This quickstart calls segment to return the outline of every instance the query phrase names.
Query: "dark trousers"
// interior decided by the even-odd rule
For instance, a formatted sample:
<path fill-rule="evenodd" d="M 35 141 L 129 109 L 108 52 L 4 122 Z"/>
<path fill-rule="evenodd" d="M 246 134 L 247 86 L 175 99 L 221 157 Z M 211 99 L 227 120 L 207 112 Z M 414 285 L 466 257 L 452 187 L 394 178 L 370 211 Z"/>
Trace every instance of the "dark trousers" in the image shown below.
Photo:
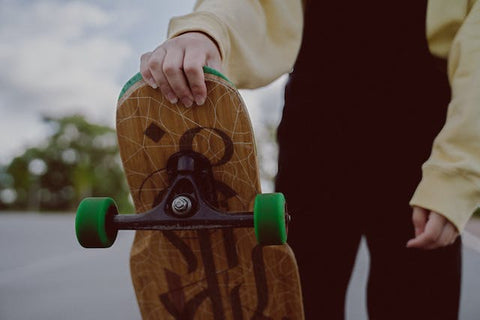
<path fill-rule="evenodd" d="M 368 314 L 370 319 L 457 319 L 459 303 L 461 262 L 461 241 L 457 240 L 452 246 L 434 250 L 409 249 L 405 247 L 407 240 L 414 236 L 410 218 L 410 210 L 399 210 L 390 206 L 381 206 L 375 207 L 356 204 L 345 205 L 346 200 L 342 202 L 315 204 L 315 208 L 308 213 L 302 214 L 291 209 L 294 216 L 289 232 L 289 243 L 295 252 L 301 276 L 306 319 L 344 319 L 345 296 L 360 241 L 362 234 L 366 238 L 370 256 L 370 269 L 368 278 L 367 295 Z M 359 217 L 363 214 L 371 218 L 365 221 Z"/>
<path fill-rule="evenodd" d="M 293 218 L 289 229 L 288 242 L 295 252 L 301 276 L 306 319 L 344 319 L 345 296 L 361 237 L 366 239 L 370 256 L 370 266 L 367 289 L 367 305 L 370 319 L 458 319 L 461 272 L 461 240 L 448 247 L 432 250 L 406 248 L 407 241 L 415 236 L 411 219 L 412 211 L 408 203 L 421 178 L 421 166 L 428 158 L 434 138 L 443 125 L 449 92 L 446 82 L 433 74 L 432 81 L 404 82 L 387 90 L 382 87 L 384 83 L 380 82 L 368 90 L 352 84 L 320 90 L 330 84 L 314 82 L 311 86 L 292 76 L 287 86 L 283 118 L 278 130 L 279 151 L 279 167 L 276 184 L 276 190 L 284 193 Z"/>

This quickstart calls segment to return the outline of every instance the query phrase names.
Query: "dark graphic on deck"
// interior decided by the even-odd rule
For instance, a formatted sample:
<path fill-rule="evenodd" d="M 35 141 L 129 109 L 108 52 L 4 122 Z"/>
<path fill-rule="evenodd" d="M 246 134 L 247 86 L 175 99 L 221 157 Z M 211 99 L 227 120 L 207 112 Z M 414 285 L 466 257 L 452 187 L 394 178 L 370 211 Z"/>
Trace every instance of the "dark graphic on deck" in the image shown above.
<path fill-rule="evenodd" d="M 193 319 L 200 305 L 208 299 L 212 307 L 214 320 L 225 319 L 225 310 L 230 310 L 233 314 L 233 319 L 237 320 L 244 319 L 240 292 L 243 283 L 234 284 L 229 293 L 229 305 L 225 305 L 221 298 L 220 286 L 218 280 L 219 274 L 224 274 L 240 265 L 236 245 L 235 232 L 231 229 L 225 229 L 215 232 L 222 232 L 223 242 L 228 266 L 228 270 L 218 270 L 215 263 L 210 235 L 212 231 L 206 230 L 196 230 L 196 238 L 199 244 L 201 261 L 198 261 L 197 257 L 188 244 L 174 231 L 164 231 L 163 235 L 181 254 L 187 266 L 187 273 L 195 272 L 200 267 L 205 270 L 205 278 L 199 281 L 205 282 L 205 289 L 186 301 L 185 291 L 188 287 L 198 285 L 197 283 L 186 284 L 182 282 L 182 276 L 173 270 L 164 269 L 164 274 L 168 287 L 168 291 L 159 295 L 159 299 L 168 312 L 176 319 Z M 253 319 L 271 319 L 263 314 L 269 301 L 266 274 L 262 247 L 256 246 L 252 252 L 251 256 L 255 281 L 257 306 L 253 314 Z M 223 155 L 217 160 L 211 163 L 212 168 L 229 163 L 234 154 L 234 146 L 230 137 L 224 132 L 216 128 L 196 127 L 185 132 L 179 139 L 179 151 L 193 151 L 195 138 L 201 131 L 209 131 L 223 140 Z M 228 210 L 228 199 L 236 196 L 237 192 L 223 182 L 214 180 L 218 201 L 215 205 Z M 157 144 L 167 132 L 152 122 L 143 133 Z M 145 178 L 139 189 L 139 199 L 145 183 L 153 178 L 159 173 L 167 169 L 163 168 L 153 172 Z M 154 207 L 161 202 L 165 193 L 165 189 L 157 193 L 151 206 Z"/>

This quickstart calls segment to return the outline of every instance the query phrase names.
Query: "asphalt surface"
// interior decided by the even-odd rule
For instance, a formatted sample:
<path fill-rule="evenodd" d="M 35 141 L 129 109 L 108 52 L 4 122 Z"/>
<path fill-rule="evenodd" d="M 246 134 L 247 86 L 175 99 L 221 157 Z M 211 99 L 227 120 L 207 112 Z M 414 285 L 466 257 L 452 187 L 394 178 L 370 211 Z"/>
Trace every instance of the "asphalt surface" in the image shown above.
<path fill-rule="evenodd" d="M 120 232 L 116 242 L 111 249 L 89 250 L 81 248 L 76 241 L 74 233 L 74 216 L 70 214 L 11 214 L 0 211 L 0 320 L 35 319 L 39 320 L 88 319 L 141 319 L 129 275 L 128 262 L 129 249 L 133 238 L 133 232 Z M 469 234 L 469 247 L 464 246 L 464 266 L 461 311 L 461 320 L 480 320 L 480 306 L 479 302 L 480 282 L 478 275 L 480 268 L 480 240 Z M 346 312 L 348 320 L 367 320 L 365 308 L 365 286 L 368 269 L 368 254 L 364 244 L 361 245 L 347 297 L 347 308 Z"/>

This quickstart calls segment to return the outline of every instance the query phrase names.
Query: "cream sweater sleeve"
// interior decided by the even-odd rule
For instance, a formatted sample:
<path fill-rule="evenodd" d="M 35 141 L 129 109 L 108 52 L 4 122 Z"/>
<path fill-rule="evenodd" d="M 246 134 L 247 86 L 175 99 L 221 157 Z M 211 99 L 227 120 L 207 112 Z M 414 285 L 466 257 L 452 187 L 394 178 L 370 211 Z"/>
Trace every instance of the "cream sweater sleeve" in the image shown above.
<path fill-rule="evenodd" d="M 431 156 L 423 166 L 423 178 L 409 204 L 423 207 L 441 213 L 452 222 L 462 232 L 466 223 L 480 203 L 480 1 L 458 1 L 463 3 L 468 14 L 455 34 L 449 48 L 448 61 L 448 72 L 452 93 L 452 98 L 448 108 L 447 119 L 443 128 L 434 141 Z M 439 41 L 438 52 L 445 51 L 448 45 Z M 443 24 L 451 30 L 452 24 Z M 451 31 L 445 35 L 454 36 Z"/>
<path fill-rule="evenodd" d="M 183 16 L 174 18 L 170 21 L 168 37 L 171 38 L 190 31 L 198 31 L 206 33 L 216 41 L 221 53 L 223 72 L 238 88 L 256 88 L 268 84 L 284 73 L 290 72 L 293 66 L 301 44 L 303 21 L 302 2 L 297 0 L 200 0 L 196 4 L 193 13 Z"/>

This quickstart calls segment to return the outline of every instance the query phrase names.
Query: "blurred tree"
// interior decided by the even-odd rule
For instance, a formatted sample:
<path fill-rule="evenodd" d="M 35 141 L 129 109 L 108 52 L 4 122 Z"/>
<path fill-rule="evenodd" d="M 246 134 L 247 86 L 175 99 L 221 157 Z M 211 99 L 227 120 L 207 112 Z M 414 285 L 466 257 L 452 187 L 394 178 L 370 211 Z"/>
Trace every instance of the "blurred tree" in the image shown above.
<path fill-rule="evenodd" d="M 0 169 L 0 209 L 29 210 L 74 210 L 82 198 L 90 196 L 108 196 L 114 198 L 121 212 L 132 212 L 133 208 L 128 198 L 129 194 L 118 153 L 115 131 L 111 128 L 87 122 L 82 116 L 76 115 L 62 118 L 55 118 L 45 117 L 44 119 L 53 129 L 44 146 L 27 149 L 21 156 L 17 157 L 7 166 Z"/>

